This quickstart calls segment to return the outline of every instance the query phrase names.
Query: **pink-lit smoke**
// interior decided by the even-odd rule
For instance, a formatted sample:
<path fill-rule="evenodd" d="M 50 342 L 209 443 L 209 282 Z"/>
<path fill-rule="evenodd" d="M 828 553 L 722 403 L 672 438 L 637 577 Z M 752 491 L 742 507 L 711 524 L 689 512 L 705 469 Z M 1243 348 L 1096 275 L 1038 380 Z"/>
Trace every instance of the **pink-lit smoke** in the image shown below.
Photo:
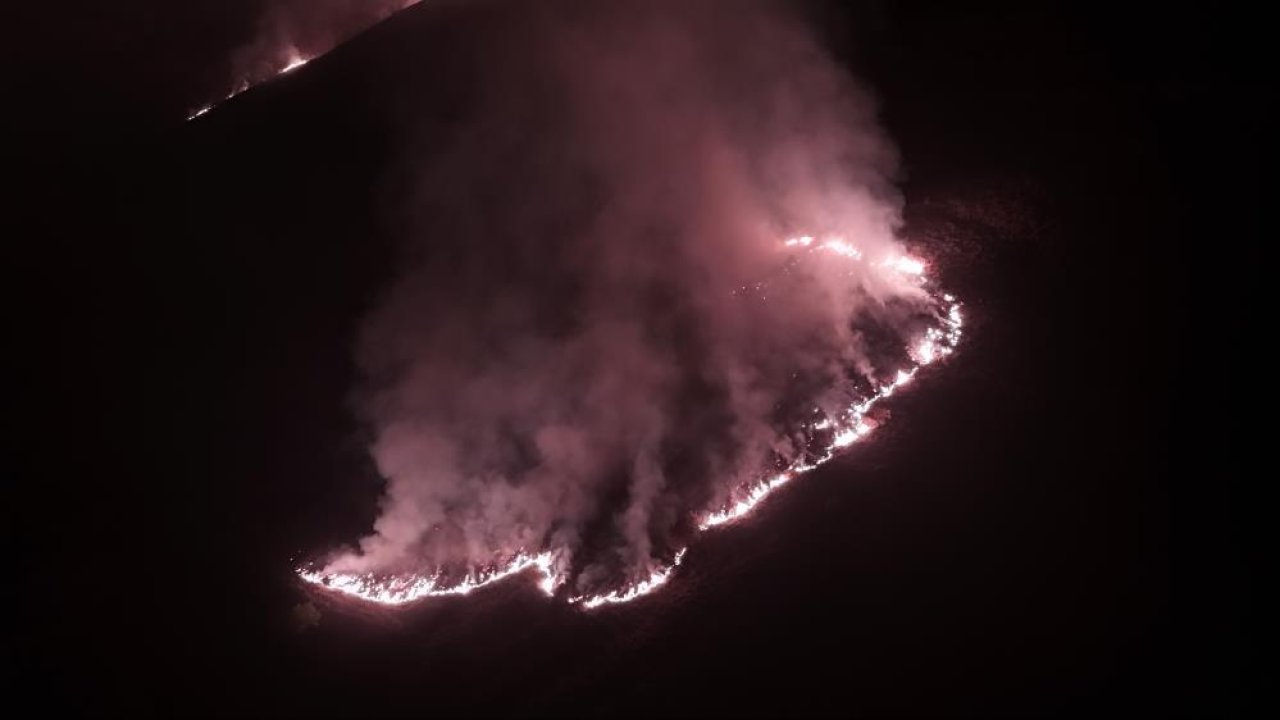
<path fill-rule="evenodd" d="M 788 479 L 870 428 L 863 418 L 871 397 L 889 392 L 958 339 L 959 311 L 943 306 L 897 240 L 900 199 L 893 188 L 896 153 L 877 123 L 874 102 L 826 55 L 805 25 L 776 3 L 735 0 L 696 3 L 615 1 L 489 4 L 489 18 L 471 28 L 471 90 L 455 121 L 412 146 L 412 218 L 397 276 L 365 322 L 358 345 L 361 417 L 375 432 L 370 451 L 387 485 L 372 534 L 307 571 L 306 578 L 363 595 L 375 584 L 401 599 L 470 585 L 532 566 L 541 567 L 547 592 L 599 604 L 663 581 L 699 529 L 728 520 L 776 477 Z"/>

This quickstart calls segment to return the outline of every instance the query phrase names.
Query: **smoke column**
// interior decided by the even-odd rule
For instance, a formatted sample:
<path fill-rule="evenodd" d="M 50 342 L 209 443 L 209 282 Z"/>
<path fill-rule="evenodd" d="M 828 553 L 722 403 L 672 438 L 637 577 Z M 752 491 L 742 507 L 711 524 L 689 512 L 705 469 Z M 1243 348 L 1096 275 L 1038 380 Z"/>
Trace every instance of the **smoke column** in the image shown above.
<path fill-rule="evenodd" d="M 413 146 L 412 169 L 411 217 L 395 278 L 364 323 L 358 342 L 360 415 L 375 437 L 369 450 L 387 484 L 371 534 L 303 572 L 304 579 L 390 602 L 469 588 L 537 566 L 546 592 L 592 604 L 633 597 L 661 584 L 699 530 L 739 516 L 773 488 L 870 430 L 869 407 L 959 340 L 959 310 L 942 302 L 898 241 L 900 200 L 892 185 L 897 155 L 876 121 L 875 104 L 826 55 L 805 25 L 777 3 L 740 0 L 698 3 L 629 1 L 500 4 L 474 32 L 474 81 L 459 120 Z"/>

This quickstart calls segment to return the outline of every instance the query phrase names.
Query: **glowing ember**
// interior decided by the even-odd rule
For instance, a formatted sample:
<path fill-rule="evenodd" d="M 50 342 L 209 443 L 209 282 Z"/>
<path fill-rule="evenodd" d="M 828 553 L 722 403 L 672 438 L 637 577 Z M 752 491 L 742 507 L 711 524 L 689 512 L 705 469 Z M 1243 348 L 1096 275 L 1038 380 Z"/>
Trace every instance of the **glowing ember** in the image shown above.
<path fill-rule="evenodd" d="M 892 381 L 881 384 L 874 393 L 833 416 L 821 415 L 806 427 L 830 438 L 824 448 L 810 449 L 808 454 L 784 469 L 738 489 L 732 502 L 698 519 L 701 531 L 731 523 L 751 513 L 772 493 L 798 477 L 832 459 L 838 452 L 870 434 L 877 424 L 867 416 L 874 406 L 914 379 L 921 368 L 953 353 L 961 338 L 963 321 L 958 301 L 951 294 L 930 294 L 938 320 L 908 347 L 913 364 L 896 371 Z M 298 570 L 299 577 L 305 582 L 359 599 L 387 605 L 401 605 L 432 596 L 463 595 L 534 567 L 542 576 L 538 586 L 551 597 L 566 579 L 555 572 L 552 552 L 523 552 L 501 567 L 472 572 L 462 580 L 448 585 L 438 572 L 434 575 L 384 575 Z M 587 609 L 630 601 L 653 592 L 668 582 L 684 557 L 687 548 L 676 553 L 672 565 L 655 570 L 646 578 L 604 594 L 570 597 L 567 601 Z M 843 239 L 832 237 L 817 242 L 812 236 L 800 236 L 786 240 L 783 246 L 811 252 L 826 252 L 862 263 L 864 253 Z M 925 262 L 908 256 L 895 256 L 876 264 L 928 290 Z"/>

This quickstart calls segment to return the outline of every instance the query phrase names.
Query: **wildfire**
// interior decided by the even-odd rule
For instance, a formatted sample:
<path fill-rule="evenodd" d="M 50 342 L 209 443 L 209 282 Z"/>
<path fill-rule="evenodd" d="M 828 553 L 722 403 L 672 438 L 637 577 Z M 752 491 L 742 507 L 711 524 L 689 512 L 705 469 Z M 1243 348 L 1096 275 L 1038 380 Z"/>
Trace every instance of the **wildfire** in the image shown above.
<path fill-rule="evenodd" d="M 267 78 L 260 82 L 254 82 L 246 78 L 242 80 L 227 94 L 221 100 L 201 106 L 188 115 L 187 120 L 191 121 L 203 116 L 222 104 L 260 84 L 290 72 L 308 63 L 312 58 L 303 56 L 295 50 L 291 50 L 287 60 Z"/>
<path fill-rule="evenodd" d="M 924 263 L 917 259 L 905 256 L 897 256 L 886 259 L 881 265 L 906 275 L 917 276 L 923 276 L 925 269 Z"/>
<path fill-rule="evenodd" d="M 260 84 L 246 79 L 236 85 L 234 89 L 218 101 L 201 106 L 188 115 L 187 120 L 191 121 L 203 116 L 222 104 Z M 296 51 L 291 51 L 288 60 L 273 73 L 264 82 L 289 73 L 298 68 L 308 63 L 312 58 L 302 56 Z"/>
<path fill-rule="evenodd" d="M 738 488 L 731 503 L 707 513 L 698 522 L 700 531 L 726 525 L 745 517 L 782 486 L 832 459 L 841 451 L 870 434 L 876 425 L 867 415 L 876 405 L 916 378 L 921 368 L 953 353 L 962 338 L 963 319 L 958 300 L 950 294 L 929 294 L 940 316 L 908 350 L 913 364 L 898 370 L 891 380 L 880 385 L 871 396 L 854 404 L 834 416 L 822 415 L 806 427 L 811 431 L 820 431 L 831 441 L 823 448 L 771 475 Z M 439 574 L 381 576 L 373 574 L 332 573 L 298 570 L 299 577 L 308 583 L 363 600 L 388 605 L 401 605 L 432 596 L 461 595 L 536 567 L 542 577 L 538 586 L 551 597 L 567 578 L 556 573 L 551 551 L 520 553 L 503 566 L 470 573 L 463 580 L 448 585 Z M 567 598 L 569 602 L 587 609 L 628 602 L 649 594 L 668 583 L 687 552 L 687 547 L 677 552 L 671 565 L 652 571 L 648 577 L 608 593 Z M 865 261 L 862 251 L 839 237 L 818 241 L 811 236 L 800 236 L 783 241 L 785 247 L 827 252 L 858 262 Z M 883 260 L 875 264 L 925 287 L 928 283 L 924 261 L 900 254 Z"/>
<path fill-rule="evenodd" d="M 431 576 L 407 575 L 377 576 L 373 574 L 345 573 L 323 573 L 306 570 L 298 570 L 299 577 L 308 583 L 339 592 L 349 596 L 384 605 L 402 605 L 426 598 L 450 595 L 466 595 L 478 589 L 533 568 L 537 569 L 543 577 L 538 586 L 550 597 L 561 582 L 553 570 L 553 556 L 549 551 L 533 555 L 519 554 L 505 565 L 484 571 L 474 572 L 455 584 L 442 584 L 439 574 Z"/>
<path fill-rule="evenodd" d="M 628 602 L 652 592 L 668 582 L 674 571 L 683 561 L 688 548 L 683 548 L 675 555 L 672 565 L 653 571 L 648 578 L 623 589 L 606 594 L 598 595 L 584 598 L 580 597 L 570 598 L 569 603 L 580 603 L 586 609 L 592 609 L 605 604 L 615 604 Z"/>
<path fill-rule="evenodd" d="M 290 59 L 280 70 L 276 75 L 282 75 L 290 72 L 304 65 L 309 62 L 310 58 L 304 58 L 295 51 L 291 55 Z"/>
<path fill-rule="evenodd" d="M 319 55 L 314 55 L 307 57 L 302 56 L 296 48 L 290 48 L 285 62 L 263 77 L 245 77 L 238 82 L 234 89 L 217 101 L 205 104 L 193 111 L 187 116 L 188 121 L 201 117 L 225 102 L 245 92 L 253 87 L 295 70 Z M 379 21 L 399 11 L 417 4 L 421 0 L 379 0 L 380 5 L 374 19 Z M 339 38 L 352 35 L 366 28 L 363 27 L 345 29 L 349 32 L 340 32 Z"/>

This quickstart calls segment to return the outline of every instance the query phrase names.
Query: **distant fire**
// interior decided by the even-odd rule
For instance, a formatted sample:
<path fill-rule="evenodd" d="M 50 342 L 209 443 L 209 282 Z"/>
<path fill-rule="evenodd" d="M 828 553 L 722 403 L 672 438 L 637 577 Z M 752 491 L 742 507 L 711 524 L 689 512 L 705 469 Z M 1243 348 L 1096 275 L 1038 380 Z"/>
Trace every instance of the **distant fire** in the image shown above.
<path fill-rule="evenodd" d="M 309 62 L 310 58 L 304 58 L 295 51 L 291 55 L 289 60 L 281 69 L 279 74 L 286 74 L 304 65 Z"/>
<path fill-rule="evenodd" d="M 963 320 L 958 300 L 952 295 L 935 291 L 923 260 L 904 255 L 870 259 L 843 238 L 831 237 L 819 240 L 808 235 L 785 240 L 784 245 L 808 253 L 826 253 L 855 262 L 868 263 L 915 284 L 926 292 L 935 314 L 933 323 L 905 348 L 912 362 L 896 371 L 892 380 L 879 385 L 870 396 L 836 414 L 819 416 L 804 429 L 814 438 L 829 438 L 823 446 L 790 465 L 736 489 L 731 503 L 706 510 L 696 521 L 702 531 L 732 523 L 752 513 L 774 491 L 835 457 L 839 452 L 870 434 L 879 423 L 868 415 L 875 406 L 915 379 L 922 368 L 952 354 L 961 340 Z M 540 590 L 552 597 L 567 581 L 566 574 L 557 571 L 557 559 L 551 550 L 524 551 L 493 567 L 471 573 L 459 580 L 446 580 L 442 573 L 390 575 L 335 572 L 327 574 L 299 568 L 299 578 L 317 587 L 362 600 L 385 605 L 401 605 L 430 597 L 466 594 L 507 577 L 537 571 Z M 643 578 L 606 593 L 564 598 L 569 602 L 585 609 L 628 602 L 652 593 L 670 581 L 686 554 L 687 547 L 676 552 L 670 565 L 656 569 Z"/>
<path fill-rule="evenodd" d="M 246 79 L 237 84 L 229 93 L 220 100 L 200 107 L 195 110 L 186 118 L 189 122 L 205 115 L 223 103 L 245 92 L 261 83 L 253 83 Z M 308 63 L 313 58 L 303 57 L 296 50 L 292 50 L 284 64 L 275 71 L 268 80 L 288 73 Z"/>
<path fill-rule="evenodd" d="M 551 568 L 552 559 L 550 552 L 534 555 L 518 555 L 502 567 L 471 575 L 453 584 L 440 583 L 440 576 L 397 576 L 378 578 L 366 575 L 335 573 L 325 575 L 303 570 L 298 571 L 299 576 L 307 582 L 363 600 L 385 605 L 402 605 L 428 597 L 451 595 L 463 595 L 529 569 L 536 568 L 542 576 L 539 586 L 546 594 L 552 595 L 561 582 Z"/>
<path fill-rule="evenodd" d="M 203 116 L 227 101 L 257 86 L 286 74 L 328 52 L 333 42 L 340 42 L 355 35 L 398 11 L 417 4 L 420 0 L 364 0 L 367 4 L 357 20 L 326 19 L 322 7 L 310 7 L 310 3 L 299 4 L 299 8 L 312 12 L 321 12 L 317 19 L 328 30 L 322 41 L 312 38 L 303 44 L 310 52 L 304 52 L 295 45 L 296 39 L 290 40 L 267 32 L 252 43 L 249 54 L 253 69 L 240 69 L 231 90 L 219 99 L 199 106 L 188 114 L 187 120 L 191 121 Z"/>

